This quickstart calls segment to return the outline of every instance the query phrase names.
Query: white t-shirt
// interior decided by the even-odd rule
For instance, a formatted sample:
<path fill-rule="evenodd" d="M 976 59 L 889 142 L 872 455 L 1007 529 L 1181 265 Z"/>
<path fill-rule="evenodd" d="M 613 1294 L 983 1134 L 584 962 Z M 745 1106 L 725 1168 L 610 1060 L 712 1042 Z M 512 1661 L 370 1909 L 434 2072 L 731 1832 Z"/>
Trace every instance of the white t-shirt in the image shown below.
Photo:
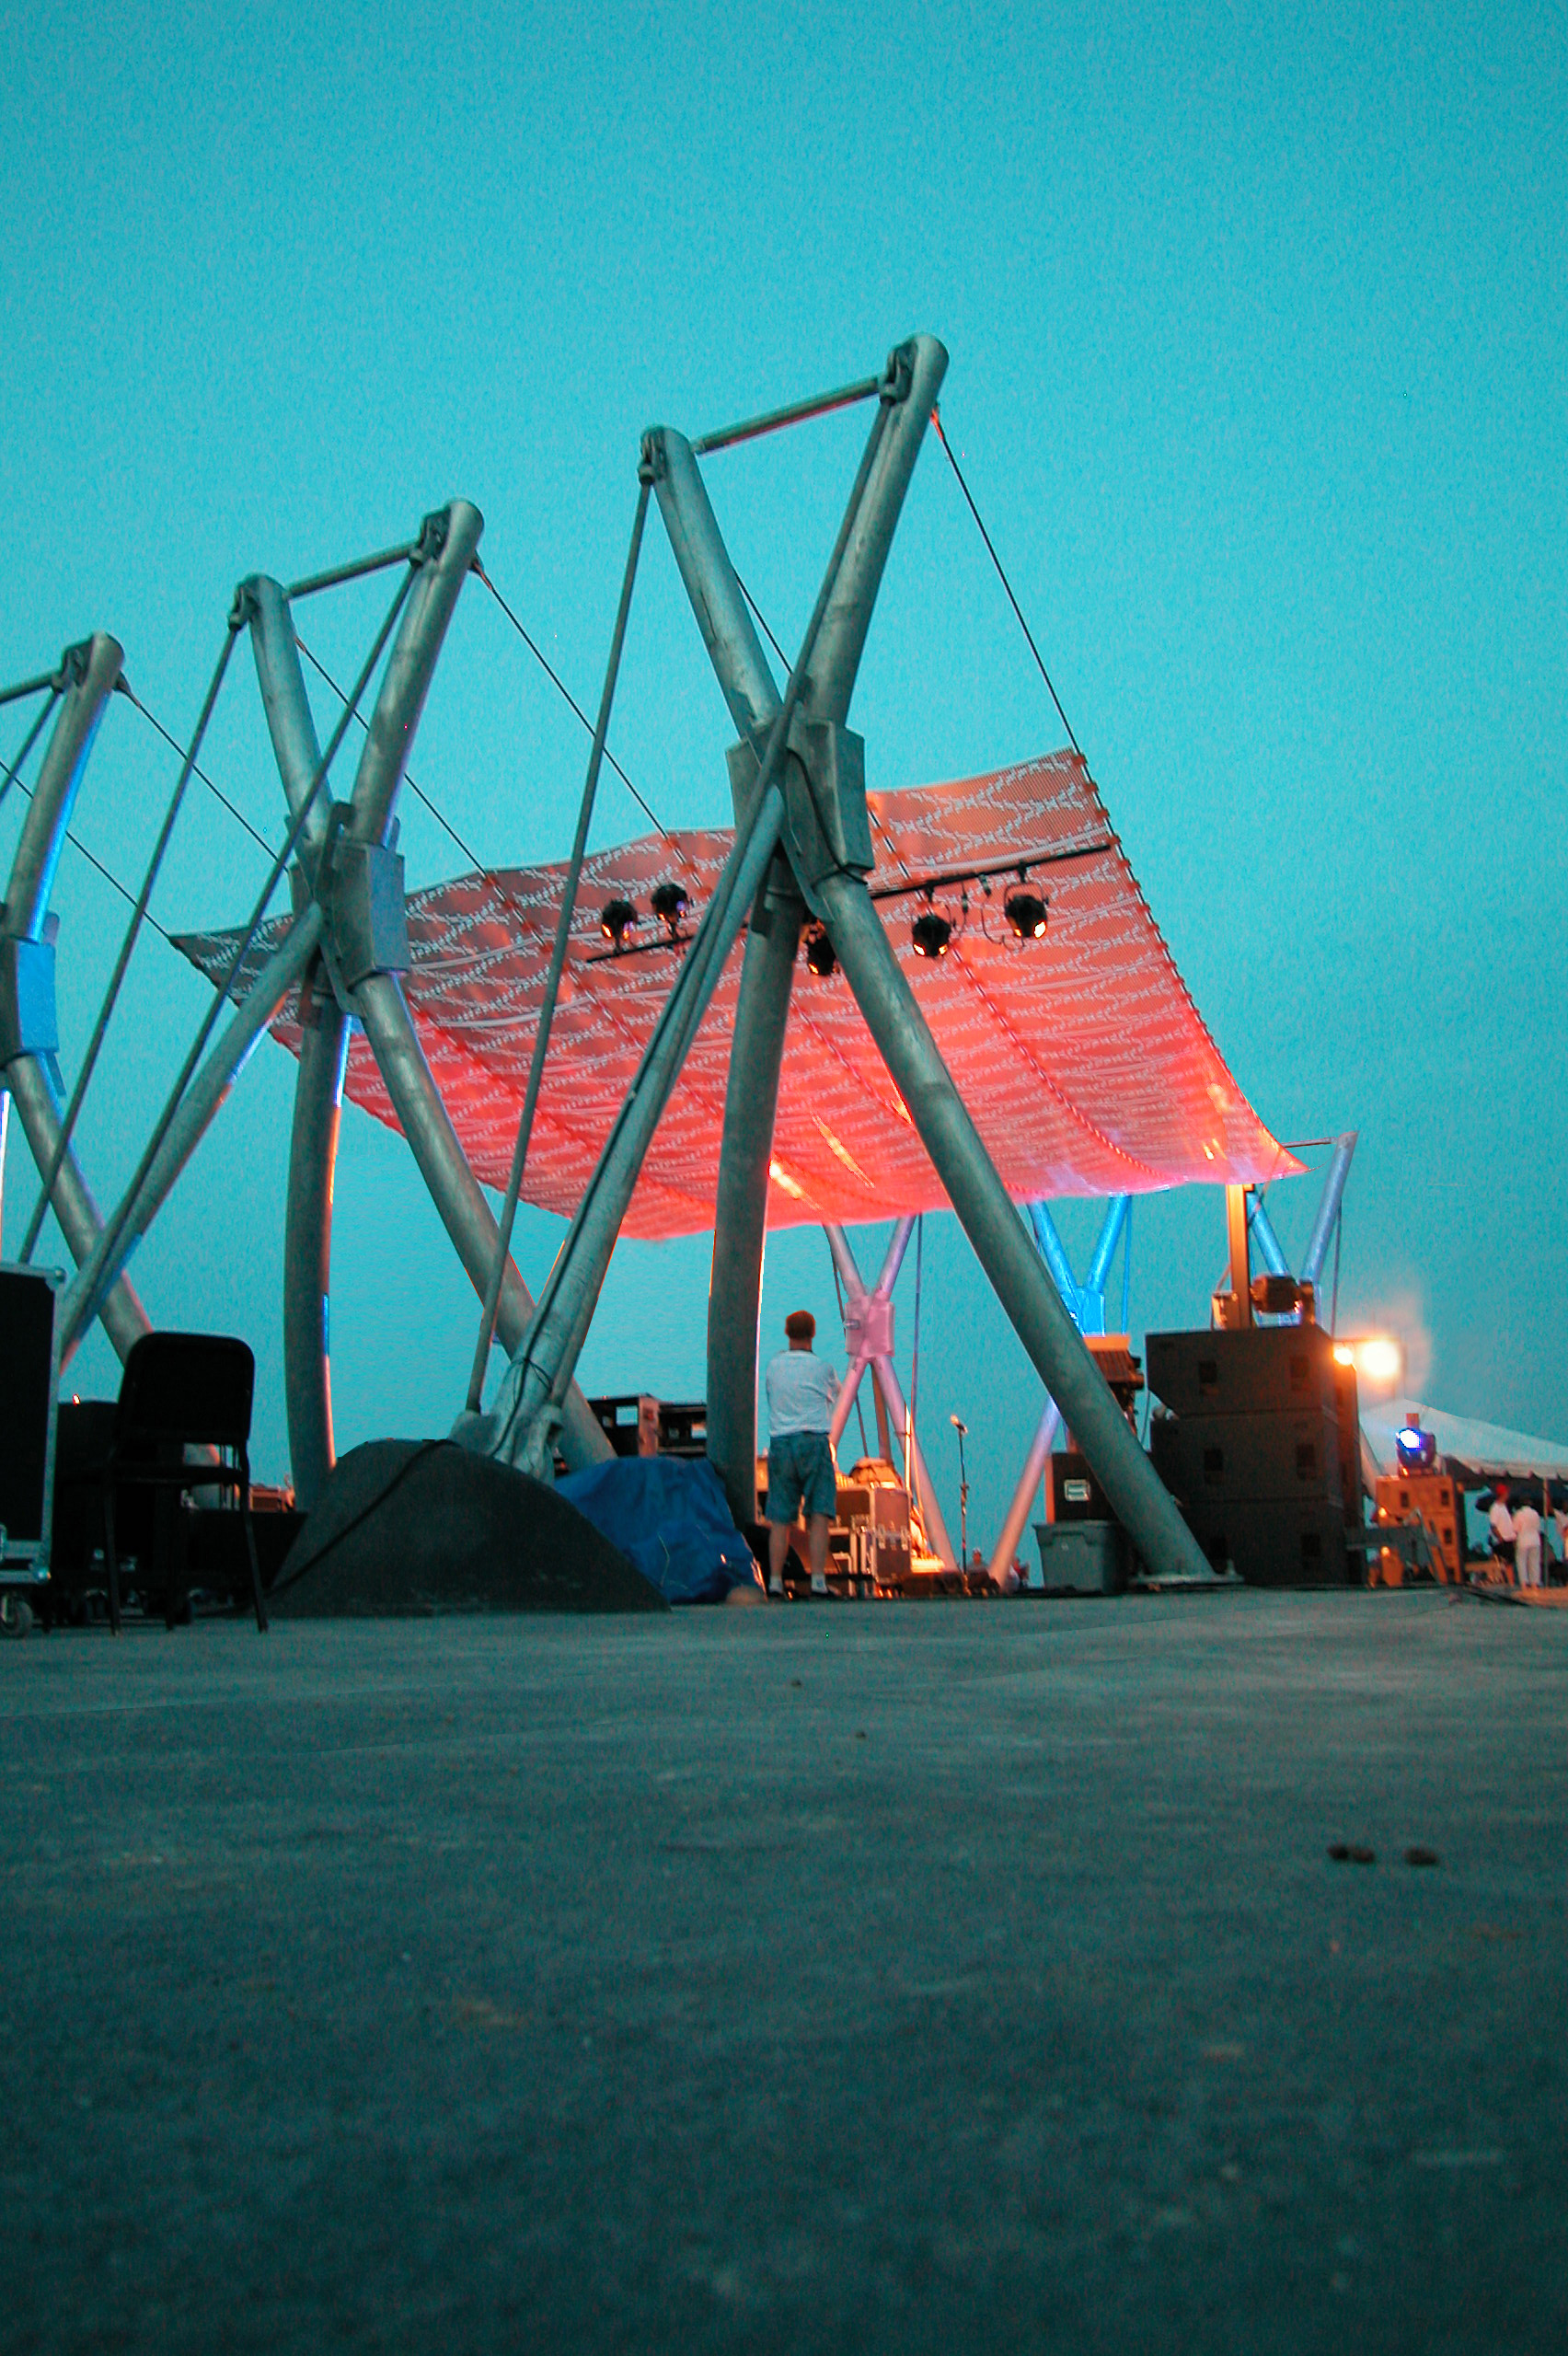
<path fill-rule="evenodd" d="M 1500 1500 L 1496 1500 L 1490 1509 L 1488 1519 L 1493 1536 L 1503 1544 L 1513 1545 L 1516 1538 L 1515 1519 L 1508 1507 Z"/>
<path fill-rule="evenodd" d="M 833 1407 L 838 1392 L 838 1379 L 831 1367 L 809 1351 L 789 1348 L 778 1354 L 768 1364 L 765 1380 L 771 1437 L 801 1432 L 819 1432 L 825 1435 L 830 1429 Z"/>
<path fill-rule="evenodd" d="M 1521 1548 L 1539 1547 L 1541 1532 L 1540 1517 L 1533 1507 L 1527 1505 L 1516 1510 L 1512 1516 L 1516 1544 Z"/>

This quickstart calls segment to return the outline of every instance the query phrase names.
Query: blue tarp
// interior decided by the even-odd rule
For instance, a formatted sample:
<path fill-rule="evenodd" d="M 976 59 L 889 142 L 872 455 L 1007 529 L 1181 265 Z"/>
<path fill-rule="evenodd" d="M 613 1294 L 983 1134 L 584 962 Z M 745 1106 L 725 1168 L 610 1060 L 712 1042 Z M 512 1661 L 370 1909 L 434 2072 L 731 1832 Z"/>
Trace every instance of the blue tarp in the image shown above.
<path fill-rule="evenodd" d="M 718 1477 L 706 1459 L 639 1457 L 615 1460 L 559 1479 L 556 1489 L 673 1604 L 722 1600 L 733 1586 L 751 1582 L 755 1573 L 748 1542 L 736 1527 Z"/>

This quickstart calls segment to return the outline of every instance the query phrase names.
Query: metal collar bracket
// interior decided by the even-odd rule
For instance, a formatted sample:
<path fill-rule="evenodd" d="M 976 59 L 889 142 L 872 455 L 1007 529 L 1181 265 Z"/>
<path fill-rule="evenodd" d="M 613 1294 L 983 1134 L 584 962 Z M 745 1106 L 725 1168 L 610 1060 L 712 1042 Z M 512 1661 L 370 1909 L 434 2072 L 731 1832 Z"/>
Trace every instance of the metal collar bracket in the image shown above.
<path fill-rule="evenodd" d="M 813 897 L 814 887 L 832 872 L 870 873 L 875 864 L 865 800 L 864 738 L 836 722 L 811 720 L 797 712 L 792 720 L 781 779 L 785 803 L 785 826 L 790 864 L 814 914 L 823 915 Z M 754 745 L 743 739 L 726 753 L 732 792 L 740 825 L 753 802 L 762 762 Z"/>
<path fill-rule="evenodd" d="M 8 1067 L 18 1056 L 52 1057 L 59 1049 L 55 981 L 55 946 L 52 939 L 0 938 L 0 1068 Z"/>
<path fill-rule="evenodd" d="M 313 894 L 308 875 L 295 867 L 290 884 L 296 912 L 318 896 L 328 920 L 321 951 L 336 999 L 346 1012 L 353 1012 L 352 992 L 375 973 L 406 973 L 411 963 L 406 910 L 404 858 L 386 845 L 360 842 L 335 828 L 319 863 L 317 887 Z M 338 819 L 345 805 L 337 805 L 332 815 Z"/>

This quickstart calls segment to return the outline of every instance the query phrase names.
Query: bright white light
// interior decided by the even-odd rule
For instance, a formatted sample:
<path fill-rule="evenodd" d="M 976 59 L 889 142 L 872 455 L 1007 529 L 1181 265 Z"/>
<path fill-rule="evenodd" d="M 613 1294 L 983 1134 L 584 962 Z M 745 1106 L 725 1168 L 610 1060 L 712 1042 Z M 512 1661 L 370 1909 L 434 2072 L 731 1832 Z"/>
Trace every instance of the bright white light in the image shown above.
<path fill-rule="evenodd" d="M 1400 1386 L 1404 1371 L 1404 1352 L 1399 1340 L 1390 1334 L 1378 1334 L 1344 1338 L 1334 1345 L 1334 1357 L 1337 1364 L 1354 1367 L 1359 1381 L 1372 1390 L 1388 1390 Z"/>

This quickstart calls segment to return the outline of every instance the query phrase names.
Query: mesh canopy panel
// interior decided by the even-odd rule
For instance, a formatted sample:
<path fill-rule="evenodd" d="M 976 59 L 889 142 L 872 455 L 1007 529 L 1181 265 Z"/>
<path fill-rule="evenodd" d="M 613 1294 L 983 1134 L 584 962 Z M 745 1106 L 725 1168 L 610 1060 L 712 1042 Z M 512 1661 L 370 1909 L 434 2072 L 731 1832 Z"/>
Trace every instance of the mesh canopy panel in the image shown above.
<path fill-rule="evenodd" d="M 895 949 L 946 1061 L 1008 1187 L 1020 1200 L 1149 1191 L 1185 1182 L 1260 1182 L 1299 1169 L 1247 1103 L 1204 1024 L 1151 917 L 1081 758 L 1067 750 L 960 783 L 869 795 L 878 866 L 870 883 Z M 527 1164 L 525 1198 L 556 1212 L 572 1212 L 672 984 L 681 948 L 649 911 L 653 887 L 674 880 L 689 895 L 683 936 L 699 920 L 732 843 L 728 829 L 649 837 L 587 859 Z M 409 895 L 407 996 L 430 1066 L 477 1176 L 500 1188 L 510 1163 L 566 869 L 558 865 L 469 874 Z M 822 978 L 798 966 L 785 1053 L 768 1207 L 770 1227 L 828 1219 L 850 1223 L 944 1206 L 946 1197 L 840 972 Z M 711 1228 L 725 1089 L 744 943 L 736 943 L 661 1124 L 625 1223 L 633 1237 L 666 1237 Z M 963 886 L 944 877 L 1033 860 L 1027 884 L 1050 903 L 1044 938 L 1020 943 L 1001 913 L 1015 872 Z M 349 1055 L 346 1094 L 389 1126 L 397 1121 L 366 1042 L 356 1034 Z M 928 881 L 954 931 L 946 955 L 934 963 L 914 953 L 909 933 Z M 634 902 L 639 917 L 621 954 L 608 953 L 600 911 L 615 897 Z M 220 933 L 183 939 L 184 951 L 215 981 L 229 953 Z M 291 999 L 272 1029 L 297 1054 L 301 1011 Z"/>

